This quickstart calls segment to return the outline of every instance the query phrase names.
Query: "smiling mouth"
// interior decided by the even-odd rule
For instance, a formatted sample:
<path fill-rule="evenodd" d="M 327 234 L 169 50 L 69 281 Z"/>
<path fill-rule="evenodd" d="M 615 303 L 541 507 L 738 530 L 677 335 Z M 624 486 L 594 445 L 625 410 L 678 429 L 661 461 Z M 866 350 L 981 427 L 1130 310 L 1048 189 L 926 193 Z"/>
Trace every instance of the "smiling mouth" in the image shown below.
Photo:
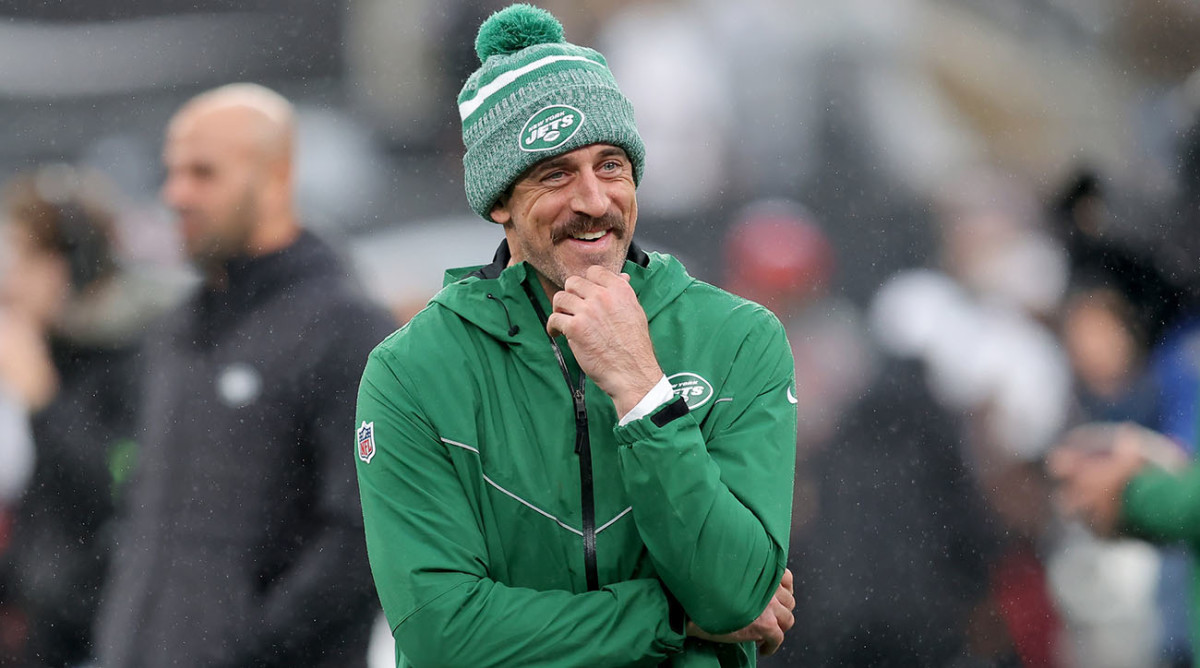
<path fill-rule="evenodd" d="M 596 241 L 604 237 L 610 230 L 603 229 L 599 230 L 578 233 L 570 236 L 573 239 L 588 242 Z"/>
<path fill-rule="evenodd" d="M 622 238 L 626 230 L 626 225 L 620 215 L 614 212 L 609 212 L 603 216 L 595 217 L 576 215 L 552 232 L 552 240 L 554 244 L 572 240 L 588 243 L 595 243 L 601 241 L 610 236 Z"/>

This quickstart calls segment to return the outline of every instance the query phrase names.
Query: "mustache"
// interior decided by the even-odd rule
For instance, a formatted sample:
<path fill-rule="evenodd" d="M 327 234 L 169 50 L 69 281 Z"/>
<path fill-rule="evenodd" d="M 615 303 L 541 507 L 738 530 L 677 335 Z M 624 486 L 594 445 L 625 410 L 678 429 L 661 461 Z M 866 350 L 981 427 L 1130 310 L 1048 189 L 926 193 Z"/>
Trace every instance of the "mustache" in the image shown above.
<path fill-rule="evenodd" d="M 598 229 L 608 229 L 619 238 L 623 238 L 627 230 L 627 226 L 622 216 L 617 212 L 607 212 L 603 216 L 595 217 L 579 214 L 574 215 L 552 233 L 552 242 L 556 244 L 575 235 Z"/>

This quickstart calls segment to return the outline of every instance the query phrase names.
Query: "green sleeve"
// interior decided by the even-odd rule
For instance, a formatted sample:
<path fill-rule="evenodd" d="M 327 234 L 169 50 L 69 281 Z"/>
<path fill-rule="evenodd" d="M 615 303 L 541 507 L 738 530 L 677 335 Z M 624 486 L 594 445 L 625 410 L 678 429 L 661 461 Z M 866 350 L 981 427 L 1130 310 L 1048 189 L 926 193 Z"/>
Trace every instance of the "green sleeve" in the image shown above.
<path fill-rule="evenodd" d="M 715 422 L 705 433 L 691 413 L 657 426 L 651 415 L 617 428 L 622 473 L 637 528 L 662 580 L 681 603 L 689 618 L 710 633 L 725 633 L 743 628 L 759 616 L 776 591 L 786 562 L 792 500 L 797 416 L 791 393 L 794 369 L 790 348 L 779 322 L 764 311 L 762 324 L 742 342 L 707 420 Z"/>
<path fill-rule="evenodd" d="M 1179 473 L 1172 473 L 1155 466 L 1149 466 L 1132 478 L 1125 488 L 1122 498 L 1121 519 L 1122 529 L 1129 534 L 1156 543 L 1183 541 L 1192 546 L 1200 546 L 1200 466 L 1194 465 Z"/>
<path fill-rule="evenodd" d="M 683 647 L 683 611 L 672 607 L 661 583 L 653 579 L 626 581 L 593 592 L 543 591 L 508 586 L 489 578 L 489 560 L 477 510 L 454 464 L 454 456 L 439 439 L 403 381 L 396 376 L 397 360 L 377 351 L 371 357 L 360 386 L 356 424 L 373 422 L 376 451 L 369 463 L 356 460 L 370 564 L 380 598 L 399 650 L 411 664 L 421 666 L 582 666 L 655 664 Z"/>

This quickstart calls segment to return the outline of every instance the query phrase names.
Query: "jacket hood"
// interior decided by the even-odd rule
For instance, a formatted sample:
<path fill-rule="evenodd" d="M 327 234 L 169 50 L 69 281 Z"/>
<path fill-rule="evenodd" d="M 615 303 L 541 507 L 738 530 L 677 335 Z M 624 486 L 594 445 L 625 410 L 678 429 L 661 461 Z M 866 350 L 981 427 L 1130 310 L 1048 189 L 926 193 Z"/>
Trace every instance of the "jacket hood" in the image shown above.
<path fill-rule="evenodd" d="M 532 333 L 541 341 L 545 334 L 530 296 L 538 300 L 545 312 L 549 312 L 549 302 L 531 266 L 525 261 L 508 266 L 511 256 L 507 240 L 503 240 L 490 265 L 447 269 L 443 289 L 430 301 L 448 309 L 498 339 L 518 344 Z M 643 251 L 632 242 L 622 271 L 630 274 L 630 280 L 649 321 L 678 297 L 695 281 L 676 258 L 667 254 Z M 512 334 L 513 326 L 517 324 L 519 331 Z"/>

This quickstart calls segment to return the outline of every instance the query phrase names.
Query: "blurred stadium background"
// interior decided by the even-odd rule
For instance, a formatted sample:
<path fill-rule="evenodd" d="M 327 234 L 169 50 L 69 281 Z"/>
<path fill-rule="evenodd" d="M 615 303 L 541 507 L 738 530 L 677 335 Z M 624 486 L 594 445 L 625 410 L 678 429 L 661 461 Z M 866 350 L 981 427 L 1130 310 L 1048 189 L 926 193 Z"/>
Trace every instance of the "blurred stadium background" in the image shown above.
<path fill-rule="evenodd" d="M 1195 279 L 1195 213 L 1176 206 L 1200 187 L 1186 157 L 1200 106 L 1200 4 L 1188 0 L 710 0 L 537 0 L 563 20 L 568 40 L 600 49 L 635 107 L 649 158 L 639 195 L 641 243 L 680 254 L 694 275 L 717 283 L 728 279 L 726 236 L 751 206 L 764 200 L 800 203 L 808 221 L 819 226 L 838 261 L 821 290 L 864 310 L 885 281 L 902 270 L 982 256 L 996 228 L 970 227 L 973 237 L 956 238 L 946 212 L 981 204 L 976 191 L 999 187 L 981 198 L 1027 228 L 1048 229 L 1047 216 L 1072 192 L 1102 193 L 1104 234 L 1155 255 L 1155 262 L 1181 286 Z M 85 164 L 109 175 L 120 198 L 121 251 L 127 261 L 161 273 L 168 286 L 187 274 L 168 214 L 159 202 L 161 136 L 166 121 L 184 100 L 205 89 L 234 81 L 254 81 L 274 88 L 296 102 L 300 123 L 299 207 L 307 224 L 346 250 L 370 291 L 404 321 L 440 286 L 441 268 L 486 262 L 502 232 L 474 218 L 462 193 L 457 90 L 477 63 L 472 42 L 481 19 L 508 3 L 477 0 L 359 0 L 343 3 L 284 0 L 8 0 L 0 3 L 0 178 L 55 163 Z M 1052 321 L 1066 280 L 1035 252 L 1008 256 L 1001 275 L 967 269 L 955 278 L 1005 292 L 1036 318 Z M 1045 407 L 1050 400 L 1017 385 L 1013 413 L 1029 419 L 1028 400 Z M 1026 445 L 1009 443 L 1014 458 L 1026 462 L 1047 447 L 1048 436 Z M 829 338 L 845 344 L 859 323 L 837 321 Z M 1031 376 L 1035 390 L 1066 383 L 1052 373 Z M 920 304 L 894 296 L 902 325 Z M 806 523 L 804 479 L 798 485 L 797 528 Z M 1042 431 L 1052 435 L 1066 419 L 1051 410 Z M 390 662 L 384 629 L 375 661 Z M 814 428 L 814 442 L 828 438 L 827 425 Z M 847 380 L 846 398 L 862 390 Z M 944 287 L 921 284 L 947 299 Z"/>
<path fill-rule="evenodd" d="M 824 224 L 843 258 L 840 288 L 862 299 L 892 270 L 923 260 L 930 246 L 926 204 L 967 170 L 988 164 L 1017 175 L 1042 195 L 1054 192 L 1080 169 L 1094 169 L 1124 192 L 1150 196 L 1173 188 L 1176 138 L 1189 119 L 1184 83 L 1197 64 L 1198 6 L 1185 0 L 851 0 L 624 1 L 542 3 L 563 19 L 569 39 L 601 48 L 635 105 L 651 156 L 642 197 L 643 237 L 692 257 L 695 274 L 716 280 L 718 247 L 734 210 L 760 197 L 790 197 L 805 202 Z M 128 204 L 128 253 L 174 262 L 168 222 L 156 203 L 161 129 L 180 101 L 205 88 L 236 80 L 253 80 L 276 88 L 297 102 L 301 112 L 301 204 L 308 223 L 334 236 L 357 237 L 446 216 L 469 216 L 461 190 L 459 128 L 452 100 L 475 63 L 473 36 L 480 19 L 504 3 L 454 0 L 359 0 L 345 4 L 278 0 L 94 0 L 87 3 L 13 0 L 0 5 L 0 175 L 55 161 L 87 163 L 111 175 Z"/>

